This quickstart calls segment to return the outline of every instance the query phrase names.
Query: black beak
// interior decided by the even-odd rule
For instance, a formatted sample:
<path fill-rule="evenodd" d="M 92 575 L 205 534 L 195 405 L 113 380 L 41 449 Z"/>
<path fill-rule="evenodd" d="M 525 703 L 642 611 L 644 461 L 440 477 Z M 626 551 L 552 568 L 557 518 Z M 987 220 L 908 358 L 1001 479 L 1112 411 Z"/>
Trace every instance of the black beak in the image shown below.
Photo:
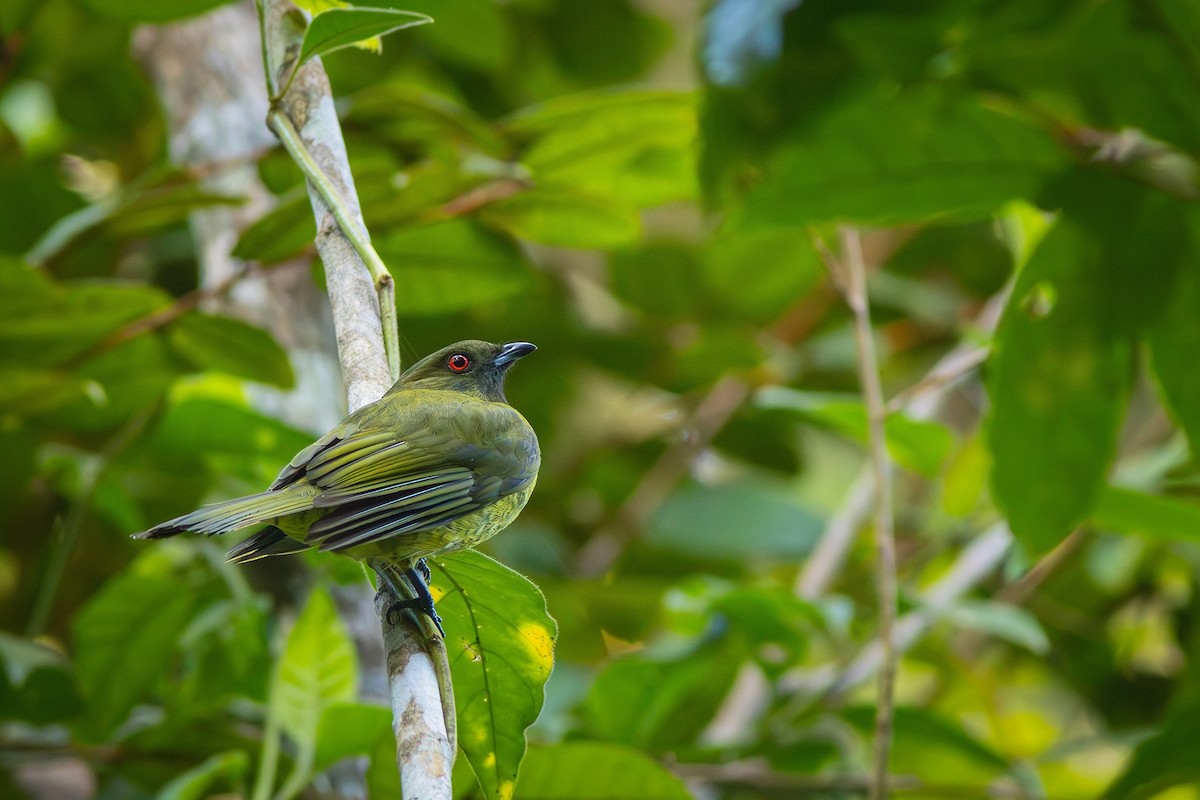
<path fill-rule="evenodd" d="M 527 342 L 512 342 L 504 345 L 499 353 L 494 360 L 495 365 L 501 367 L 507 367 L 521 358 L 538 349 L 534 344 Z"/>

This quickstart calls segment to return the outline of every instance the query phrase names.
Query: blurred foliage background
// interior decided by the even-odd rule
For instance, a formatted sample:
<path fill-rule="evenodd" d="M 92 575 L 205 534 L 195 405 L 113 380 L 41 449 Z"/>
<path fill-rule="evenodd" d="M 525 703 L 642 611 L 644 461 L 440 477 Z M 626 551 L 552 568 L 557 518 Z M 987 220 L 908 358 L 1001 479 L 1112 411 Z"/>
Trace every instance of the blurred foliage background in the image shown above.
<path fill-rule="evenodd" d="M 861 233 L 888 407 L 902 590 L 893 794 L 916 798 L 1200 798 L 1199 515 L 1194 444 L 1200 436 L 1200 221 L 1195 204 L 1200 143 L 1200 4 L 1191 0 L 923 0 L 916 2 L 825 0 L 396 0 L 438 21 L 385 40 L 381 53 L 345 49 L 326 58 L 368 227 L 396 278 L 406 361 L 460 338 L 534 341 L 542 348 L 509 378 L 509 397 L 540 433 L 545 466 L 523 517 L 485 550 L 540 585 L 559 630 L 555 666 L 516 789 L 516 797 L 856 797 L 867 792 L 877 632 L 865 431 L 849 317 L 821 262 L 840 225 Z M 388 713 L 358 680 L 350 634 L 328 600 L 366 584 L 353 563 L 313 556 L 232 569 L 221 562 L 225 541 L 130 542 L 128 534 L 213 499 L 260 491 L 295 452 L 342 414 L 327 318 L 270 288 L 321 286 L 300 174 L 267 137 L 229 156 L 230 122 L 202 108 L 190 135 L 203 152 L 181 154 L 169 120 L 185 71 L 169 70 L 155 38 L 206 13 L 212 40 L 258 38 L 245 9 L 211 0 L 4 0 L 0 23 L 0 796 L 17 797 L 363 796 L 337 781 L 338 761 L 357 756 L 372 798 L 396 792 Z M 316 664 L 333 679 L 311 706 L 284 719 L 284 753 L 267 754 L 266 719 L 290 673 Z M 463 798 L 481 792 L 461 758 L 455 784 Z M 222 276 L 209 269 L 214 247 L 236 267 Z M 256 63 L 239 80 L 262 82 Z"/>

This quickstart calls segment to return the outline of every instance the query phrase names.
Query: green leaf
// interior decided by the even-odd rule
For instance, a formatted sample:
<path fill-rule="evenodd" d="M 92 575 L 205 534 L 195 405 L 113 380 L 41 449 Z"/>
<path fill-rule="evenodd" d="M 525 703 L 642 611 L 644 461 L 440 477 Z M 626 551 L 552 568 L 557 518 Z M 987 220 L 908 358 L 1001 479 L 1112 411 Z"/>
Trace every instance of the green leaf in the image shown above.
<path fill-rule="evenodd" d="M 197 367 L 215 370 L 284 388 L 292 388 L 295 379 L 287 354 L 279 344 L 264 330 L 234 318 L 191 312 L 174 321 L 169 328 L 169 343 L 175 351 Z"/>
<path fill-rule="evenodd" d="M 500 70 L 511 56 L 515 43 L 515 38 L 505 14 L 493 0 L 456 0 L 450 3 L 439 0 L 376 0 L 373 5 L 424 13 L 435 16 L 438 24 L 422 29 L 415 34 L 448 59 L 473 69 L 485 71 Z"/>
<path fill-rule="evenodd" d="M 316 231 L 308 195 L 302 191 L 295 191 L 282 199 L 276 207 L 257 220 L 242 232 L 232 252 L 233 257 L 268 264 L 286 260 L 312 244 L 315 238 Z"/>
<path fill-rule="evenodd" d="M 655 753 L 663 753 L 690 745 L 712 721 L 728 692 L 745 657 L 740 644 L 726 638 L 702 644 L 671 660 L 656 660 L 638 653 L 612 661 L 596 678 L 583 707 L 589 730 L 593 735 Z"/>
<path fill-rule="evenodd" d="M 1063 204 L 1063 216 L 1045 236 L 1021 272 L 996 335 L 987 386 L 994 406 L 986 428 L 994 462 L 992 479 L 995 498 L 1008 517 L 1015 535 L 1036 553 L 1051 548 L 1090 512 L 1100 495 L 1115 446 L 1130 381 L 1133 338 L 1151 326 L 1170 297 L 1187 237 L 1181 205 L 1169 197 L 1100 173 L 1076 172 L 1063 177 L 1048 200 Z"/>
<path fill-rule="evenodd" d="M 352 642 L 328 593 L 322 588 L 313 588 L 306 606 L 289 633 L 272 681 L 269 699 L 271 714 L 278 719 L 283 729 L 298 743 L 300 751 L 311 759 L 315 754 L 318 728 L 322 715 L 333 705 L 352 702 L 356 697 L 358 684 L 357 659 Z"/>
<path fill-rule="evenodd" d="M 434 576 L 430 586 L 447 633 L 446 640 L 456 697 L 459 744 L 476 775 L 485 796 L 491 800 L 510 798 L 526 746 L 525 729 L 536 719 L 544 701 L 544 685 L 552 670 L 557 626 L 546 610 L 545 600 L 538 588 L 524 577 L 480 553 L 467 550 L 453 556 L 429 561 Z"/>
<path fill-rule="evenodd" d="M 1158 796 L 1170 787 L 1196 783 L 1200 778 L 1200 762 L 1196 758 L 1195 743 L 1200 740 L 1200 704 L 1193 699 L 1172 709 L 1163 726 L 1152 736 L 1139 744 L 1121 775 L 1104 791 L 1103 800 L 1140 800 Z"/>
<path fill-rule="evenodd" d="M 618 198 L 639 207 L 692 197 L 696 191 L 694 144 L 696 136 L 696 100 L 691 94 L 657 91 L 603 91 L 560 98 L 519 112 L 508 122 L 508 128 L 515 136 L 535 139 L 521 160 L 533 173 L 538 185 L 568 187 L 593 194 Z"/>
<path fill-rule="evenodd" d="M 40 368 L 60 364 L 81 354 L 124 325 L 161 309 L 170 302 L 170 297 L 160 289 L 142 284 L 113 280 L 79 280 L 59 283 L 48 279 L 44 274 L 15 261 L 0 261 L 0 360 L 35 364 Z"/>
<path fill-rule="evenodd" d="M 682 782 L 657 762 L 633 749 L 613 744 L 597 742 L 572 742 L 551 746 L 531 749 L 523 765 L 514 796 L 515 800 L 557 800 L 568 797 L 574 800 L 688 800 L 692 797 Z"/>
<path fill-rule="evenodd" d="M 1108 486 L 1103 491 L 1092 514 L 1092 523 L 1096 526 L 1115 531 L 1171 541 L 1200 540 L 1200 507 L 1192 503 L 1166 496 L 1150 494 L 1120 487 Z"/>
<path fill-rule="evenodd" d="M 896 736 L 892 753 L 892 768 L 917 775 L 926 780 L 935 781 L 953 774 L 957 785 L 978 786 L 978 796 L 987 796 L 986 787 L 997 777 L 1011 770 L 1010 764 L 1002 755 L 974 737 L 952 720 L 928 709 L 899 705 L 894 710 L 895 730 L 902 733 Z M 875 708 L 859 706 L 846 709 L 840 714 L 864 736 L 871 736 L 874 726 Z"/>
<path fill-rule="evenodd" d="M 945 616 L 955 626 L 988 634 L 1025 648 L 1035 654 L 1041 655 L 1048 652 L 1050 644 L 1048 637 L 1037 620 L 1030 612 L 1018 607 L 998 602 L 976 601 L 967 601 L 956 604 Z"/>
<path fill-rule="evenodd" d="M 1127 389 L 1130 354 L 1128 344 L 1114 341 L 1098 329 L 1086 286 L 1096 280 L 1081 270 L 1091 242 L 1085 232 L 1064 219 L 1046 236 L 1019 279 L 998 333 L 987 386 L 994 406 L 986 429 L 994 461 L 992 477 L 994 493 L 1017 537 L 1036 552 L 1047 551 L 1085 517 L 1098 497 L 1114 447 Z M 1053 306 L 1048 313 L 1041 312 L 1042 303 Z"/>
<path fill-rule="evenodd" d="M 985 217 L 1011 199 L 1027 197 L 1063 165 L 1063 158 L 1053 140 L 1026 121 L 984 105 L 973 98 L 927 89 L 883 95 L 869 95 L 818 119 L 816 125 L 796 137 L 748 197 L 745 224 L 800 226 L 833 221 L 886 225 L 943 217 L 966 219 Z"/>
<path fill-rule="evenodd" d="M 389 760 L 394 771 L 394 740 L 392 730 L 392 713 L 389 708 L 355 703 L 344 703 L 327 706 L 322 712 L 317 729 L 317 744 L 314 759 L 314 769 L 319 771 L 325 769 L 340 759 L 355 755 L 368 755 L 373 752 L 381 739 L 385 741 L 393 757 Z"/>
<path fill-rule="evenodd" d="M 733 313 L 755 321 L 768 322 L 798 301 L 817 284 L 824 272 L 824 268 L 805 230 L 796 228 L 761 230 L 746 230 L 728 227 L 719 233 L 703 251 L 701 276 L 713 296 Z"/>
<path fill-rule="evenodd" d="M 405 315 L 426 315 L 447 313 L 491 304 L 518 293 L 529 284 L 530 278 L 524 260 L 512 242 L 483 230 L 466 220 L 459 219 L 394 232 L 381 238 L 377 248 L 397 283 L 396 301 L 399 312 Z"/>
<path fill-rule="evenodd" d="M 641 220 L 635 210 L 618 200 L 599 197 L 564 189 L 532 189 L 485 206 L 480 215 L 482 220 L 515 236 L 551 246 L 604 249 L 618 247 L 635 241 L 641 236 Z"/>
<path fill-rule="evenodd" d="M 432 23 L 434 19 L 423 14 L 395 9 L 353 7 L 349 8 L 334 8 L 314 16 L 305 33 L 298 63 L 302 64 L 313 58 L 406 28 Z"/>
<path fill-rule="evenodd" d="M 74 620 L 73 631 L 79 684 L 87 703 L 88 731 L 95 736 L 104 736 L 124 720 L 133 706 L 152 693 L 174 654 L 178 637 L 198 604 L 195 593 L 178 582 L 155 576 L 125 573 L 109 580 L 85 605 Z"/>
<path fill-rule="evenodd" d="M 777 558 L 796 560 L 807 554 L 816 541 L 823 527 L 823 520 L 781 492 L 773 491 L 751 482 L 715 486 L 689 486 L 671 495 L 648 521 L 646 540 L 649 544 L 670 549 L 694 557 L 710 559 Z"/>
<path fill-rule="evenodd" d="M 42 724 L 64 721 L 78 714 L 82 707 L 82 702 L 75 684 L 70 665 L 61 654 L 35 642 L 0 632 L 0 718 L 25 721 L 34 724 Z"/>
<path fill-rule="evenodd" d="M 768 387 L 757 393 L 756 402 L 760 407 L 792 410 L 863 443 L 869 440 L 866 411 L 862 402 L 849 396 L 818 392 L 806 392 L 783 387 Z M 927 476 L 933 476 L 938 473 L 953 443 L 953 435 L 943 426 L 932 422 L 915 420 L 901 413 L 893 413 L 886 418 L 885 431 L 889 452 L 901 465 Z"/>
<path fill-rule="evenodd" d="M 202 800 L 215 796 L 214 784 L 218 786 L 228 786 L 239 794 L 243 794 L 243 777 L 247 772 L 249 761 L 247 753 L 241 750 L 231 750 L 213 756 L 197 766 L 181 774 L 159 790 L 155 800 Z"/>
<path fill-rule="evenodd" d="M 104 15 L 124 21 L 138 23 L 149 22 L 160 23 L 196 15 L 224 4 L 232 0 L 172 0 L 168 3 L 157 0 L 84 0 L 85 5 Z"/>
<path fill-rule="evenodd" d="M 1166 405 L 1187 435 L 1193 454 L 1200 453 L 1200 371 L 1195 369 L 1195 357 L 1200 351 L 1200 316 L 1195 312 L 1200 306 L 1200 271 L 1193 266 L 1182 270 L 1163 312 L 1150 326 L 1148 340 L 1155 376 Z M 1188 214 L 1189 251 L 1194 253 L 1200 240 L 1200 214 L 1193 212 Z M 1171 246 L 1185 249 L 1185 237 L 1175 237 Z"/>

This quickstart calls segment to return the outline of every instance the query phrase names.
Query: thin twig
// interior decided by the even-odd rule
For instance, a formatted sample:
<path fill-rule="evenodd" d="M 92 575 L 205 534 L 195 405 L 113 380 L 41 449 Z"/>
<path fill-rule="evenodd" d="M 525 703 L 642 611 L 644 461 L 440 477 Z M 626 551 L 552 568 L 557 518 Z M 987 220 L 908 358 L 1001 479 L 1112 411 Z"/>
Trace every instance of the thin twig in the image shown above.
<path fill-rule="evenodd" d="M 887 450 L 885 429 L 886 411 L 879 375 L 866 288 L 866 270 L 863 261 L 861 241 L 858 231 L 848 227 L 841 230 L 841 259 L 829 261 L 835 280 L 852 312 L 861 386 L 868 417 L 868 447 L 875 488 L 875 534 L 877 553 L 877 574 L 879 634 L 883 658 L 879 674 L 874 743 L 873 778 L 870 796 L 875 800 L 888 797 L 888 761 L 892 733 L 896 651 L 892 637 L 897 611 L 897 587 L 891 480 L 892 466 Z"/>
<path fill-rule="evenodd" d="M 502 178 L 473 188 L 422 215 L 420 220 L 429 222 L 440 221 L 460 217 L 474 212 L 492 203 L 508 198 L 528 189 L 533 185 L 529 181 L 516 178 Z"/>

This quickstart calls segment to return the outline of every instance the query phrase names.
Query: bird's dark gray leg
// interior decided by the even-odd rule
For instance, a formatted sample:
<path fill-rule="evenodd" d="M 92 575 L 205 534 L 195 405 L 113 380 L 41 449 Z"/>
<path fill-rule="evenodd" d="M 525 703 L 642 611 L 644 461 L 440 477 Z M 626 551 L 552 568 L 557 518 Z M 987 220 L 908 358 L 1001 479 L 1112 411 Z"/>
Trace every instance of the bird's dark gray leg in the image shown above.
<path fill-rule="evenodd" d="M 391 598 L 385 614 L 388 621 L 394 625 L 400 614 L 406 612 L 412 613 L 419 612 L 429 617 L 444 638 L 445 634 L 427 584 L 430 574 L 424 559 L 420 559 L 415 568 L 408 568 L 402 572 L 395 565 L 383 563 L 374 563 L 378 575 L 387 588 Z M 398 581 L 405 580 L 412 589 L 416 597 L 407 599 L 405 592 L 401 591 Z"/>

